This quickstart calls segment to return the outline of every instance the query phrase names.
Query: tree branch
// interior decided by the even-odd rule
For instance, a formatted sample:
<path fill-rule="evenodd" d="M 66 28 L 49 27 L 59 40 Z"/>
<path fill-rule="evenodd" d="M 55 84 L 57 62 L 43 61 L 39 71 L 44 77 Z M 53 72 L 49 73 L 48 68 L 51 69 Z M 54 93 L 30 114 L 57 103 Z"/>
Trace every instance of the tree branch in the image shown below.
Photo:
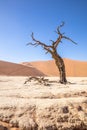
<path fill-rule="evenodd" d="M 58 44 L 63 41 L 61 41 L 62 39 L 62 35 L 59 35 L 59 36 L 56 41 L 52 43 L 52 46 L 55 48 L 57 48 Z"/>
<path fill-rule="evenodd" d="M 62 38 L 63 38 L 70 41 L 75 44 L 78 44 L 70 38 L 65 36 L 62 36 Z"/>
<path fill-rule="evenodd" d="M 64 33 L 62 33 L 60 32 L 60 28 L 64 26 L 65 23 L 63 21 L 60 26 L 58 26 L 56 31 L 55 31 L 59 36 L 56 41 L 52 43 L 52 45 L 55 49 L 57 47 L 60 42 L 63 42 L 61 40 Z"/>
<path fill-rule="evenodd" d="M 60 26 L 57 27 L 57 34 L 62 35 L 60 31 L 60 28 L 64 26 L 65 23 L 63 21 Z"/>
<path fill-rule="evenodd" d="M 36 43 L 29 43 L 26 45 L 31 45 L 35 46 L 35 47 L 40 45 L 41 47 L 42 45 L 43 49 L 44 49 L 48 52 L 45 53 L 51 52 L 49 53 L 53 53 L 51 51 L 52 46 L 47 45 L 44 43 L 40 42 L 40 41 L 35 39 L 34 36 L 33 31 L 31 35 L 33 41 Z"/>
<path fill-rule="evenodd" d="M 33 41 L 35 42 L 33 43 L 29 43 L 26 45 L 31 45 L 35 46 L 35 47 L 40 45 L 41 47 L 42 45 L 43 49 L 47 50 L 46 51 L 46 55 L 49 51 L 52 55 L 53 51 L 52 50 L 56 49 L 60 42 L 61 43 L 63 38 L 64 39 L 65 39 L 70 41 L 75 44 L 78 44 L 75 42 L 70 38 L 66 36 L 63 35 L 65 34 L 60 32 L 60 28 L 64 26 L 65 23 L 63 21 L 60 26 L 57 27 L 56 33 L 59 35 L 56 41 L 50 40 L 52 43 L 52 45 L 48 45 L 39 41 L 40 40 L 36 40 L 34 37 L 34 33 L 32 32 L 31 36 Z"/>
<path fill-rule="evenodd" d="M 73 41 L 73 40 L 68 37 L 64 36 L 65 33 L 61 33 L 60 30 L 60 28 L 64 26 L 65 23 L 63 21 L 59 27 L 58 25 L 56 32 L 59 36 L 55 42 L 51 40 L 52 42 L 52 46 L 55 48 L 57 48 L 58 44 L 63 41 L 61 41 L 63 38 L 70 41 L 75 44 L 77 44 L 77 43 Z"/>

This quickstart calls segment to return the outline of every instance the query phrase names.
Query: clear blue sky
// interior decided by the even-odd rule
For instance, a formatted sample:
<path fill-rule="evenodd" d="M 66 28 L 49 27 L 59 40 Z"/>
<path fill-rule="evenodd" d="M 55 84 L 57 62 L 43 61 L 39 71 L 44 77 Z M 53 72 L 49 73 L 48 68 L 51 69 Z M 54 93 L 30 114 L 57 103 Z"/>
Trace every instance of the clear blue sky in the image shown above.
<path fill-rule="evenodd" d="M 3 60 L 13 62 L 31 61 L 44 60 L 48 60 L 52 59 L 50 54 L 45 54 L 44 50 L 40 47 L 26 46 L 26 42 L 27 43 L 32 41 L 31 36 L 30 36 L 33 31 L 35 35 L 35 38 L 45 43 L 50 44 L 50 40 L 54 40 L 55 41 L 58 35 L 54 32 L 59 24 L 62 22 L 60 21 L 65 21 L 65 25 L 61 30 L 61 31 L 66 33 L 64 34 L 69 37 L 79 44 L 78 45 L 74 45 L 74 44 L 70 42 L 65 40 L 60 44 L 58 48 L 59 54 L 63 57 L 64 57 L 76 60 L 83 60 L 87 61 L 87 0 L 0 0 L 0 60 Z"/>

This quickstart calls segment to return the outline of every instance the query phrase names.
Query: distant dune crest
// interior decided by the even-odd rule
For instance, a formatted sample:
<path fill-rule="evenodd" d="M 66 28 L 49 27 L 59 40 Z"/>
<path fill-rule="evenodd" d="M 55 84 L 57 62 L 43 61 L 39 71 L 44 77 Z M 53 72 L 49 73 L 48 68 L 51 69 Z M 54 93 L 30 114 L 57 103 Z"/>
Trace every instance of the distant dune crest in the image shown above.
<path fill-rule="evenodd" d="M 78 61 L 67 59 L 65 57 L 64 61 L 66 69 L 66 72 L 67 76 L 72 76 L 75 77 L 73 76 L 80 77 L 86 77 L 87 75 L 87 62 L 79 61 Z M 27 66 L 31 64 L 33 66 L 45 74 L 45 75 L 50 76 L 59 76 L 59 72 L 55 64 L 55 61 L 54 60 L 50 60 L 48 61 L 44 61 L 30 62 L 25 62 L 22 64 Z"/>
<path fill-rule="evenodd" d="M 59 76 L 59 72 L 55 64 L 54 60 L 50 60 L 48 61 L 44 61 L 28 62 L 22 62 L 19 64 L 12 63 L 3 61 L 0 61 L 0 75 L 5 75 L 20 76 L 46 76 L 44 75 L 51 76 Z M 68 59 L 64 59 L 66 70 L 66 72 L 67 76 L 71 76 L 75 77 L 73 76 L 80 77 L 86 77 L 87 75 L 87 62 L 79 61 L 72 60 Z"/>

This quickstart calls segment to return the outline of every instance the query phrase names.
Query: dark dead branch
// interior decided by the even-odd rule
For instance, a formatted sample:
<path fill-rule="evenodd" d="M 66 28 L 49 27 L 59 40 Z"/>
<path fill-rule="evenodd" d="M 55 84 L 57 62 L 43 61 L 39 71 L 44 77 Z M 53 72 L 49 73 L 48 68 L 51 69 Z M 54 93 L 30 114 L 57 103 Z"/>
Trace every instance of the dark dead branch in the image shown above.
<path fill-rule="evenodd" d="M 65 36 L 62 36 L 62 38 L 63 38 L 70 41 L 75 44 L 78 44 L 70 38 Z"/>
<path fill-rule="evenodd" d="M 65 23 L 63 21 L 60 26 L 57 27 L 57 32 L 56 30 L 57 34 L 62 35 L 61 31 L 60 33 L 60 28 L 64 26 Z"/>
<path fill-rule="evenodd" d="M 50 52 L 51 53 L 52 46 L 48 45 L 47 45 L 44 43 L 40 42 L 40 41 L 35 39 L 34 37 L 34 33 L 32 32 L 31 36 L 33 41 L 35 42 L 33 43 L 27 43 L 27 45 L 31 45 L 36 46 L 34 47 L 41 45 L 39 46 L 43 46 L 41 47 L 46 50 L 46 53 Z"/>
<path fill-rule="evenodd" d="M 30 77 L 27 79 L 25 79 L 27 80 L 23 83 L 26 84 L 33 81 L 34 82 L 36 82 L 41 85 L 48 86 L 49 86 L 53 83 L 61 83 L 55 80 L 50 80 L 43 77 L 40 77 L 32 76 Z"/>
<path fill-rule="evenodd" d="M 34 37 L 34 33 L 32 32 L 31 36 L 33 41 L 36 42 L 33 44 L 37 45 L 36 44 L 43 46 L 44 48 L 48 48 L 47 49 L 52 47 L 53 46 L 47 45 L 44 43 L 40 42 L 40 41 L 35 39 Z"/>
<path fill-rule="evenodd" d="M 28 83 L 26 82 L 37 81 L 37 83 L 42 84 L 46 86 L 51 85 L 49 83 L 49 79 L 45 79 L 44 77 L 40 77 L 32 76 L 30 77 L 23 83 L 26 84 Z"/>

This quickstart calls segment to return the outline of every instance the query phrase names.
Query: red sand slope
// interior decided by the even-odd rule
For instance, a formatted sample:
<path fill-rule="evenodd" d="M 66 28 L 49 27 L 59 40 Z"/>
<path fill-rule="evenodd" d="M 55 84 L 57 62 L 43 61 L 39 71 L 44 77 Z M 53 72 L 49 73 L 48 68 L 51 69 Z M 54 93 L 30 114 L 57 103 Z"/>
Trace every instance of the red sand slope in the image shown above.
<path fill-rule="evenodd" d="M 13 63 L 2 61 L 0 61 L 0 75 L 14 76 L 37 76 L 35 75 L 40 76 L 44 75 L 44 74 L 35 68 L 31 66 L 28 64 L 28 66 L 21 65 L 19 64 Z"/>
<path fill-rule="evenodd" d="M 59 74 L 58 70 L 55 64 L 54 60 L 48 60 L 50 61 L 45 61 L 29 62 L 23 62 L 20 64 L 12 63 L 4 61 L 0 61 L 0 75 L 6 75 L 11 76 L 9 75 L 16 76 L 40 76 L 44 75 L 51 76 L 58 76 Z M 71 76 L 86 77 L 87 75 L 87 62 L 77 61 L 72 60 L 68 59 L 64 59 L 66 70 L 66 72 L 67 76 Z"/>
<path fill-rule="evenodd" d="M 79 61 L 72 60 L 68 59 L 64 59 L 66 70 L 67 77 L 68 76 L 75 76 L 82 77 L 80 76 L 85 77 L 87 76 L 87 62 Z M 27 62 L 21 63 L 27 66 L 31 65 L 30 64 L 35 67 L 46 75 L 51 76 L 58 76 L 59 74 L 58 70 L 55 64 L 54 60 L 49 60 L 51 61 L 45 61 L 31 62 Z"/>

